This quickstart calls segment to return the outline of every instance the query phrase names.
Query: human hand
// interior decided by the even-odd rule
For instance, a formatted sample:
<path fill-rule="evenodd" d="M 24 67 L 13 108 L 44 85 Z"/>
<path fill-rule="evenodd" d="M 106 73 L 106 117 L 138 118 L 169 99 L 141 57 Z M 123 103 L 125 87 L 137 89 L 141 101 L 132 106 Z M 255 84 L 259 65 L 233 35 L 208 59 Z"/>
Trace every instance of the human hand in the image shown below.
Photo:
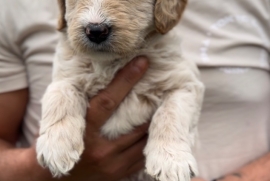
<path fill-rule="evenodd" d="M 88 110 L 87 119 L 87 126 L 85 136 L 85 150 L 80 161 L 71 172 L 70 176 L 64 177 L 60 180 L 74 181 L 72 180 L 81 181 L 115 181 L 135 173 L 144 167 L 144 157 L 142 151 L 146 143 L 146 133 L 148 128 L 147 124 L 140 126 L 131 133 L 127 135 L 122 136 L 116 140 L 110 141 L 100 136 L 100 129 L 104 123 L 105 123 L 132 88 L 144 74 L 148 66 L 146 58 L 141 57 L 131 62 L 122 70 L 117 74 L 115 78 L 107 88 L 89 101 L 91 106 Z"/>

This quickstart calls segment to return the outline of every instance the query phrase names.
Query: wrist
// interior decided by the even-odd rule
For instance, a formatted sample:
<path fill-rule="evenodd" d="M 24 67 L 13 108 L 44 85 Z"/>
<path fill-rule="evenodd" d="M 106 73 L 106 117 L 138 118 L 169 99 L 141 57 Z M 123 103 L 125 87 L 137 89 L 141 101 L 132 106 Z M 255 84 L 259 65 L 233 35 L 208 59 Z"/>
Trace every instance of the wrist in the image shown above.
<path fill-rule="evenodd" d="M 0 168 L 1 172 L 0 176 L 0 180 L 21 181 L 50 181 L 52 180 L 49 172 L 45 169 L 44 169 L 37 163 L 35 150 L 32 146 L 32 148 L 26 148 L 22 149 L 13 147 L 2 147 L 0 151 L 1 152 L 0 157 Z M 1 147 L 3 144 L 0 145 Z"/>
<path fill-rule="evenodd" d="M 26 163 L 26 171 L 29 172 L 29 176 L 30 174 L 32 178 L 31 179 L 35 181 L 48 181 L 53 180 L 51 175 L 48 169 L 42 168 L 38 163 L 36 158 L 36 154 L 35 147 L 31 147 L 31 148 L 26 149 L 22 159 L 25 159 L 21 162 L 24 163 Z"/>

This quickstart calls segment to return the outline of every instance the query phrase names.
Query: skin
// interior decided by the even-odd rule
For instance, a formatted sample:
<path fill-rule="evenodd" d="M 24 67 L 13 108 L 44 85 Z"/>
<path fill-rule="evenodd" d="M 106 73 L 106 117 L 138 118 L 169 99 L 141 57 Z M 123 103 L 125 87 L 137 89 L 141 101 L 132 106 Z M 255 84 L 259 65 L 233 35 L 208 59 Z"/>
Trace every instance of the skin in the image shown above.
<path fill-rule="evenodd" d="M 270 179 L 270 174 L 269 170 L 270 166 L 270 153 L 267 153 L 267 154 L 254 161 L 231 173 L 219 178 L 212 180 L 215 181 L 269 181 Z M 191 180 L 194 181 L 207 181 L 201 178 L 195 178 Z"/>
<path fill-rule="evenodd" d="M 99 131 L 101 127 L 111 115 L 132 88 L 139 80 L 147 70 L 148 64 L 147 58 L 140 57 L 135 60 L 131 61 L 125 68 L 118 73 L 108 87 L 90 100 L 91 109 L 89 107 L 86 119 L 87 123 L 87 127 L 85 135 L 85 150 L 80 161 L 71 172 L 69 176 L 66 176 L 59 179 L 52 178 L 48 170 L 42 168 L 37 164 L 34 144 L 31 148 L 20 149 L 16 148 L 15 144 L 19 134 L 20 125 L 26 109 L 28 98 L 28 90 L 26 89 L 0 94 L 0 168 L 1 172 L 0 177 L 0 181 L 51 181 L 55 180 L 64 181 L 115 181 L 135 173 L 144 167 L 144 158 L 142 151 L 146 143 L 148 124 L 143 125 L 135 129 L 132 133 L 122 136 L 114 141 L 110 141 L 100 136 Z"/>
<path fill-rule="evenodd" d="M 194 178 L 190 181 L 206 181 L 204 179 L 200 178 Z"/>

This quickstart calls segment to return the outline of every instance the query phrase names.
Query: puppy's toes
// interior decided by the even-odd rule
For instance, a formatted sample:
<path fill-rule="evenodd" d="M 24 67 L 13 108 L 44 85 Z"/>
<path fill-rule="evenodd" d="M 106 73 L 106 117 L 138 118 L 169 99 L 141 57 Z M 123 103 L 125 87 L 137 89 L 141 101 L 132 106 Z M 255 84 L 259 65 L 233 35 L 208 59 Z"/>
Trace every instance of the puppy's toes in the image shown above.
<path fill-rule="evenodd" d="M 173 155 L 169 153 L 164 150 L 162 151 L 157 151 L 156 149 L 156 153 L 154 150 L 155 153 L 149 153 L 146 157 L 146 173 L 153 177 L 155 179 L 159 181 L 188 181 L 197 174 L 197 169 L 196 162 L 194 158 L 190 153 L 184 152 L 180 153 L 176 155 Z"/>
<path fill-rule="evenodd" d="M 49 169 L 54 177 L 59 177 L 63 175 L 67 175 L 68 173 L 74 166 L 79 160 L 84 148 L 83 135 L 79 132 L 74 130 L 70 130 L 67 128 L 61 127 L 60 129 L 56 124 L 50 128 L 38 138 L 37 143 L 36 149 L 37 155 L 37 159 L 40 165 Z"/>

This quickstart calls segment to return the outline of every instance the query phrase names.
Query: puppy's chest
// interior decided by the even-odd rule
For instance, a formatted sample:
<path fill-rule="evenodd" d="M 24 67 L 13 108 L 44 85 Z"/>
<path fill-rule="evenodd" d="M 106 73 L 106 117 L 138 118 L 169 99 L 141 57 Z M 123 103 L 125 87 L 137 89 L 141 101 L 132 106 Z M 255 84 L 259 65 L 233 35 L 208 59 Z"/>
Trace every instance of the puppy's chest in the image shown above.
<path fill-rule="evenodd" d="M 136 98 L 140 102 L 147 103 L 153 105 L 159 105 L 167 94 L 174 90 L 179 88 L 179 86 L 183 80 L 183 76 L 182 71 L 186 71 L 185 61 L 183 60 L 179 51 L 179 43 L 175 43 L 174 44 L 172 40 L 168 45 L 168 37 L 161 40 L 163 41 L 158 41 L 145 49 L 141 50 L 142 51 L 136 55 L 145 55 L 150 59 L 149 67 L 143 77 L 133 88 L 131 92 Z M 99 62 L 94 62 L 88 59 L 83 60 L 87 66 L 83 65 L 82 61 L 82 57 L 76 57 L 77 71 L 82 73 L 77 74 L 78 79 L 81 83 L 79 84 L 80 90 L 82 87 L 82 91 L 87 94 L 89 98 L 95 96 L 100 90 L 105 89 L 112 80 L 117 72 L 123 67 L 132 59 L 134 55 L 125 59 L 120 59 L 116 61 L 111 61 L 111 63 L 106 63 L 106 65 L 103 65 Z M 73 66 L 69 69 L 74 69 L 74 64 Z"/>
<path fill-rule="evenodd" d="M 158 106 L 162 101 L 166 95 L 168 93 L 178 87 L 180 78 L 177 73 L 180 71 L 174 63 L 162 63 L 155 59 L 155 57 L 152 57 L 149 68 L 140 81 L 135 85 L 131 91 L 132 96 L 139 102 L 143 104 L 148 104 L 154 107 Z M 90 98 L 97 94 L 101 90 L 107 87 L 114 77 L 117 71 L 126 64 L 116 66 L 114 64 L 112 67 L 108 67 L 101 69 L 97 72 L 94 71 L 86 76 L 84 87 L 84 90 L 88 96 Z M 128 97 L 125 99 L 129 99 L 129 95 Z"/>

